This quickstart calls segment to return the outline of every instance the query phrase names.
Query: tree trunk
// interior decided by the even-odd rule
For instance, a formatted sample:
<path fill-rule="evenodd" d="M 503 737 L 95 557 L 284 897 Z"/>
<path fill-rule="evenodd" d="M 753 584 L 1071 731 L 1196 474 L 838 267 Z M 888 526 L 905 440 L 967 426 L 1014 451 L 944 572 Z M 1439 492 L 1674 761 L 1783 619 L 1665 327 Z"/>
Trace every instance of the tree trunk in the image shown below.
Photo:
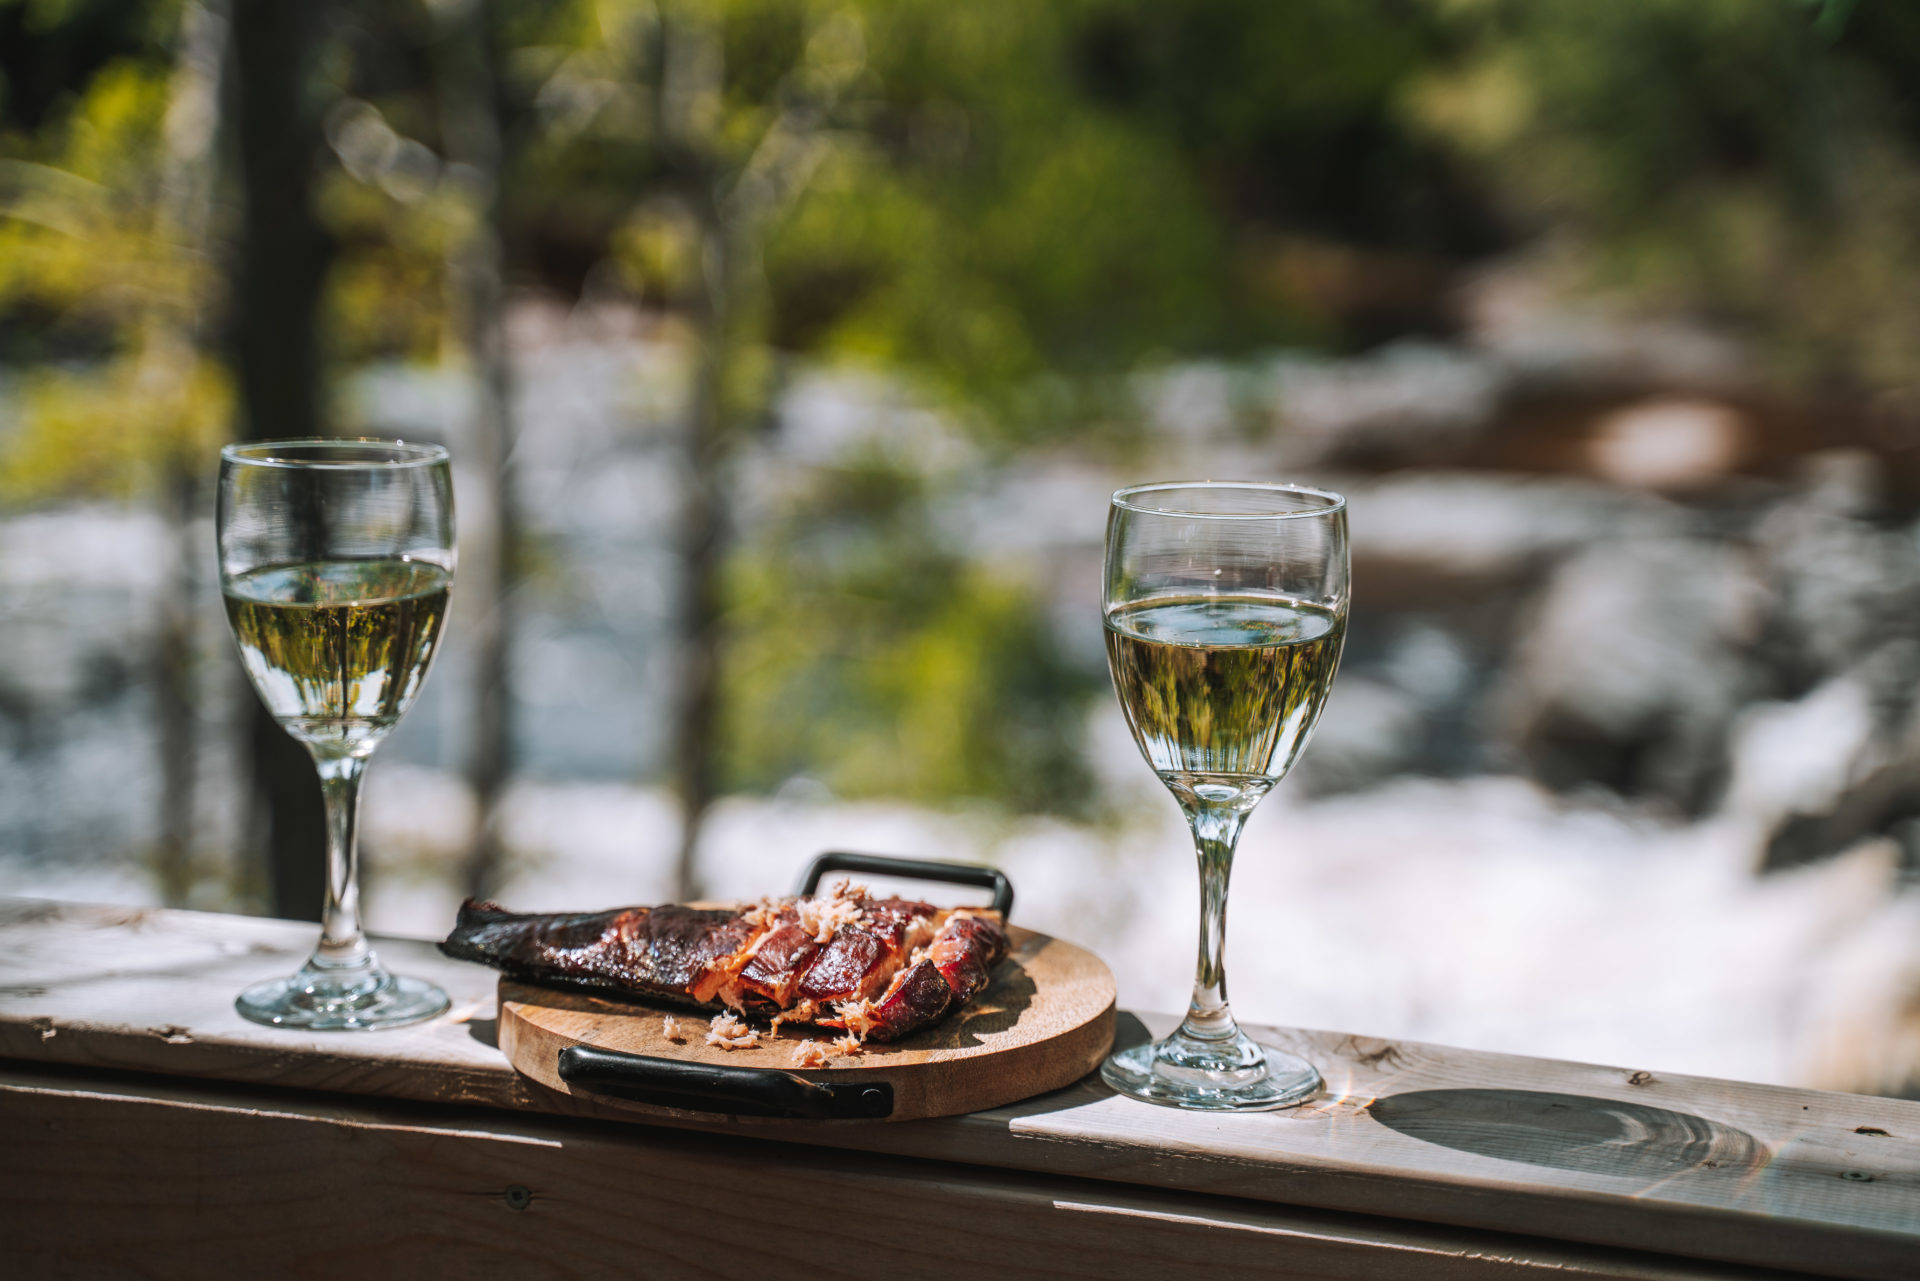
<path fill-rule="evenodd" d="M 475 188 L 469 195 L 476 215 L 469 234 L 453 247 L 447 266 L 449 290 L 464 363 L 472 380 L 473 417 L 465 441 L 465 466 L 482 480 L 480 489 L 461 496 L 459 586 L 465 602 L 463 629 L 472 653 L 473 738 L 465 772 L 475 796 L 479 822 L 462 877 L 468 894 L 483 897 L 494 892 L 503 860 L 498 818 L 500 799 L 511 770 L 509 675 L 514 514 L 508 465 L 513 443 L 510 368 L 504 329 L 503 245 L 501 187 L 504 143 L 488 0 L 451 0 L 441 8 L 436 67 L 447 161 L 463 166 Z"/>
<path fill-rule="evenodd" d="M 671 775 L 683 822 L 674 872 L 678 901 L 696 900 L 702 893 L 698 864 L 698 846 L 706 813 L 717 793 L 718 717 L 721 671 L 721 588 L 725 507 L 724 484 L 728 434 L 723 386 L 728 342 L 728 260 L 723 228 L 717 219 L 703 219 L 704 300 L 693 317 L 702 344 L 681 440 L 686 469 L 677 538 L 681 572 L 677 618 L 679 674 Z"/>
<path fill-rule="evenodd" d="M 716 796 L 720 678 L 721 571 L 726 512 L 724 482 L 729 440 L 727 372 L 731 357 L 734 265 L 722 203 L 725 174 L 718 155 L 717 104 L 725 80 L 720 34 L 709 16 L 678 7 L 660 10 L 646 74 L 651 86 L 655 136 L 660 140 L 663 185 L 680 191 L 698 226 L 700 281 L 685 312 L 699 347 L 680 442 L 684 474 L 675 543 L 680 573 L 674 618 L 676 675 L 668 773 L 682 819 L 675 863 L 676 898 L 686 902 L 702 895 L 697 853 L 706 813 Z"/>
<path fill-rule="evenodd" d="M 312 179 L 322 144 L 321 113 L 311 79 L 333 7 L 329 0 L 285 4 L 273 0 L 235 0 L 231 17 L 232 89 L 226 100 L 243 213 L 236 251 L 230 344 L 237 377 L 242 434 L 249 440 L 315 436 L 322 434 L 319 305 L 332 247 L 312 208 Z M 262 844 L 271 911 L 279 916 L 318 921 L 325 889 L 324 817 L 318 780 L 308 754 L 275 723 L 250 692 L 253 838 Z"/>
<path fill-rule="evenodd" d="M 677 621 L 679 666 L 671 773 L 683 820 L 676 865 L 677 892 L 683 900 L 701 895 L 698 849 L 706 814 L 718 794 L 724 643 L 722 576 L 729 527 L 728 466 L 745 427 L 765 421 L 773 401 L 773 379 L 745 388 L 733 377 L 743 345 L 758 340 L 758 251 L 774 219 L 807 181 L 819 156 L 814 125 L 833 95 L 809 110 L 783 110 L 768 127 L 744 167 L 731 171 L 722 166 L 717 110 L 702 107 L 703 99 L 717 103 L 725 81 L 718 30 L 691 22 L 683 14 L 661 23 L 655 79 L 657 131 L 673 156 L 699 227 L 702 280 L 687 313 L 700 347 L 682 439 L 686 475 L 678 533 L 682 577 Z"/>
<path fill-rule="evenodd" d="M 170 442 L 157 503 L 170 532 L 174 562 L 171 589 L 162 594 L 154 657 L 161 797 L 154 868 L 164 902 L 173 907 L 185 904 L 195 878 L 198 841 L 194 829 L 199 706 L 195 606 L 199 598 L 200 572 L 208 551 L 195 537 L 194 521 L 204 489 L 203 464 L 189 432 Z M 218 110 L 227 58 L 228 24 L 222 4 L 188 3 L 182 10 L 165 134 L 164 194 L 155 231 L 186 250 L 204 254 L 210 237 Z M 169 322 L 148 322 L 143 356 L 161 380 L 191 378 L 207 338 L 203 307 L 184 328 Z"/>
<path fill-rule="evenodd" d="M 162 790 L 154 871 L 165 904 L 177 907 L 186 903 L 194 881 L 196 846 L 194 824 L 198 709 L 194 605 L 199 594 L 196 568 L 208 551 L 191 538 L 202 485 L 178 457 L 167 467 L 162 502 L 173 546 L 173 583 L 163 595 L 155 651 L 157 742 Z"/>

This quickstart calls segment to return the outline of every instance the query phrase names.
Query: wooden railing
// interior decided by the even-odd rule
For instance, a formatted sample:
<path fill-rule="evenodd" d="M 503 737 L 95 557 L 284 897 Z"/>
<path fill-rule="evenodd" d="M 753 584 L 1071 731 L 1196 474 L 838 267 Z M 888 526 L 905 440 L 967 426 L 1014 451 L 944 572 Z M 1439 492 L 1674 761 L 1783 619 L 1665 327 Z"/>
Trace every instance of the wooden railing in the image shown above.
<path fill-rule="evenodd" d="M 1329 1092 L 1300 1110 L 1248 1115 L 1194 1114 L 1135 1104 L 1091 1080 L 1017 1105 L 953 1118 L 905 1123 L 754 1121 L 688 1113 L 599 1110 L 519 1077 L 493 1045 L 493 975 L 406 940 L 381 942 L 394 967 L 432 978 L 455 996 L 451 1014 L 419 1027 L 374 1034 L 300 1035 L 245 1024 L 230 1003 L 244 983 L 294 967 L 312 942 L 312 925 L 220 915 L 0 899 L 0 1272 L 16 1276 L 645 1277 L 1399 1277 L 1710 1278 L 1800 1274 L 1920 1279 L 1920 1103 L 1545 1061 L 1323 1032 L 1264 1030 L 1322 1067 Z M 1122 1037 L 1164 1030 L 1168 1019 L 1122 1015 Z"/>

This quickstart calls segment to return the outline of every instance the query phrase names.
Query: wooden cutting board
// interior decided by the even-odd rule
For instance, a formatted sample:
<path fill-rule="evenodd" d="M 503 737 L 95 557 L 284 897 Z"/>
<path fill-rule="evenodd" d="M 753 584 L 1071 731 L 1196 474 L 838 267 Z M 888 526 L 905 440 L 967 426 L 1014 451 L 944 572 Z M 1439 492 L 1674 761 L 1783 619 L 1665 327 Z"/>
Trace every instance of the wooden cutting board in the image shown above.
<path fill-rule="evenodd" d="M 498 1043 L 518 1071 L 553 1089 L 601 1106 L 657 1114 L 665 1109 L 574 1088 L 560 1076 L 559 1057 L 572 1046 L 733 1068 L 762 1069 L 835 1085 L 883 1083 L 891 1087 L 894 1102 L 887 1120 L 908 1120 L 970 1112 L 1006 1104 L 1069 1085 L 1094 1070 L 1113 1045 L 1116 989 L 1109 968 L 1091 952 L 1043 934 L 1009 926 L 1010 956 L 997 967 L 991 984 L 958 1013 L 895 1044 L 870 1046 L 862 1055 L 836 1058 L 824 1069 L 798 1069 L 792 1064 L 796 1047 L 808 1039 L 829 1040 L 826 1030 L 785 1026 L 757 1048 L 726 1050 L 704 1044 L 707 1016 L 695 1011 L 634 1003 L 500 979 Z M 667 1041 L 662 1017 L 671 1013 L 688 1033 L 685 1043 Z"/>

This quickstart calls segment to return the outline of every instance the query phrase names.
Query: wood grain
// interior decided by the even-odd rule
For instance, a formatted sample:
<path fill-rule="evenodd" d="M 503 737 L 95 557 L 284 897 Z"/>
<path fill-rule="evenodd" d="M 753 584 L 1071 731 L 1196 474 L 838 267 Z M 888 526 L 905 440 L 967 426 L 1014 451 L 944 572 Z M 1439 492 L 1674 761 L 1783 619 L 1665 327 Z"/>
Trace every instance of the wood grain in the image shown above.
<path fill-rule="evenodd" d="M 168 1278 L 252 1275 L 297 1278 L 620 1278 L 807 1277 L 888 1278 L 1092 1278 L 1115 1281 L 1189 1275 L 1329 1281 L 1720 1281 L 1778 1274 L 1209 1197 L 747 1140 L 388 1104 L 318 1102 L 297 1096 L 239 1101 L 201 1087 L 0 1070 L 0 1205 L 5 1205 L 11 1275 Z"/>
<path fill-rule="evenodd" d="M 1109 968 L 1090 952 L 1042 934 L 1010 926 L 1011 953 L 996 970 L 992 983 L 956 1014 L 894 1045 L 871 1045 L 861 1056 L 836 1059 L 826 1069 L 795 1069 L 793 1049 L 808 1040 L 829 1039 L 818 1031 L 790 1026 L 755 1048 L 726 1049 L 704 1043 L 705 1018 L 682 1011 L 673 1012 L 688 1032 L 680 1043 L 665 1037 L 663 1011 L 583 994 L 565 993 L 504 979 L 499 984 L 498 1043 L 510 1062 L 523 1073 L 560 1094 L 579 1094 L 557 1074 L 558 1055 L 569 1046 L 585 1044 L 613 1051 L 735 1067 L 789 1071 L 806 1079 L 891 1085 L 896 1122 L 983 1110 L 1062 1088 L 1093 1072 L 1111 1047 L 1115 1022 L 1115 986 Z M 591 1094 L 589 1100 L 610 1108 L 656 1114 L 666 1110 Z"/>
<path fill-rule="evenodd" d="M 761 1121 L 682 1114 L 646 1118 L 648 1123 L 954 1162 L 1093 1179 L 1841 1276 L 1912 1281 L 1920 1254 L 1920 1103 L 1679 1076 L 1647 1064 L 1604 1068 L 1334 1033 L 1268 1028 L 1255 1033 L 1316 1062 L 1329 1084 L 1324 1096 L 1293 1112 L 1219 1116 L 1151 1107 L 1114 1095 L 1094 1078 L 1020 1104 L 900 1125 Z M 493 972 L 447 960 L 426 944 L 382 941 L 388 962 L 443 984 L 455 999 L 450 1015 L 427 1025 L 377 1034 L 305 1035 L 247 1025 L 230 1007 L 243 984 L 294 967 L 313 942 L 313 926 L 219 915 L 0 901 L 0 1056 L 451 1104 L 595 1116 L 632 1125 L 638 1118 L 555 1093 L 513 1071 L 494 1044 Z M 1121 1014 L 1122 1040 L 1165 1029 L 1171 1018 Z"/>

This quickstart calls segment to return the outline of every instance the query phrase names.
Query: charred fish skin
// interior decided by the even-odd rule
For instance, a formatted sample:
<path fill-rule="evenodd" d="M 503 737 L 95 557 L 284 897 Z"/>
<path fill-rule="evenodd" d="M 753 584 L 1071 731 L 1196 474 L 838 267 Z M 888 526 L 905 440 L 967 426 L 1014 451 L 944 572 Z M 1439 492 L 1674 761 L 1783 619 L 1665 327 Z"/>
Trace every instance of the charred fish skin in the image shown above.
<path fill-rule="evenodd" d="M 439 946 L 449 956 L 488 965 L 516 978 L 556 986 L 641 995 L 696 1006 L 712 1004 L 695 994 L 695 985 L 713 961 L 741 952 L 753 933 L 740 912 L 672 906 L 659 908 L 629 907 L 594 913 L 519 914 L 509 912 L 493 904 L 468 900 L 461 908 L 454 930 Z"/>

